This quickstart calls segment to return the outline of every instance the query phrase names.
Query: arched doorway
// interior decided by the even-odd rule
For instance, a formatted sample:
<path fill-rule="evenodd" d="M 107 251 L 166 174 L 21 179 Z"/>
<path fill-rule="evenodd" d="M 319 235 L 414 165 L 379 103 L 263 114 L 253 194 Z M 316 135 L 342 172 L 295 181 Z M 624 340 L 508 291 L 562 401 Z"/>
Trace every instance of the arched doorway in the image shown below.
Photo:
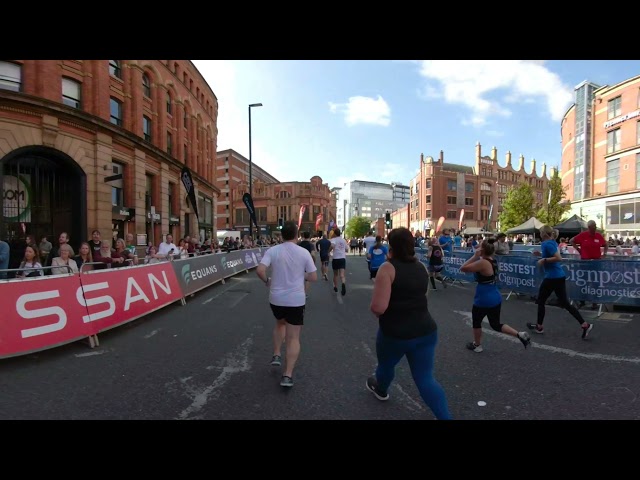
<path fill-rule="evenodd" d="M 49 241 L 55 245 L 61 232 L 68 232 L 72 246 L 76 252 L 81 241 L 85 241 L 87 231 L 86 204 L 86 174 L 82 169 L 71 157 L 53 148 L 38 146 L 30 146 L 14 150 L 0 160 L 0 198 L 2 198 L 2 220 L 0 224 L 0 239 L 8 242 L 11 247 L 11 263 L 15 265 L 15 258 L 21 259 L 26 235 L 33 235 L 38 245 L 42 237 L 46 235 Z"/>

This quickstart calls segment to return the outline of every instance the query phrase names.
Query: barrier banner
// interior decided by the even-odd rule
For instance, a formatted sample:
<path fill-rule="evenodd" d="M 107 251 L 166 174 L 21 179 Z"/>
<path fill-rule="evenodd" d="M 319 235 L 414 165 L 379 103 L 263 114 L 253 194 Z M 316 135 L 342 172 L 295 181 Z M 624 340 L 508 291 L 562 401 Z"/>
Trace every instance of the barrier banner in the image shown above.
<path fill-rule="evenodd" d="M 621 258 L 620 260 L 582 260 L 566 259 L 561 262 L 566 274 L 567 293 L 569 300 L 633 306 L 640 306 L 640 263 Z M 531 255 L 496 255 L 499 271 L 498 284 L 501 289 L 532 296 L 537 295 L 545 272 L 537 266 L 538 257 Z M 471 252 L 454 251 L 453 254 L 444 256 L 443 275 L 461 281 L 474 282 L 474 275 L 460 272 L 460 268 L 471 256 Z M 420 261 L 428 265 L 427 249 L 415 249 Z"/>
<path fill-rule="evenodd" d="M 15 356 L 45 349 L 73 342 L 97 333 L 96 326 L 83 321 L 83 317 L 87 315 L 87 308 L 79 301 L 84 297 L 78 274 L 68 276 L 31 278 L 22 280 L 0 281 L 0 298 L 2 298 L 2 314 L 0 322 L 0 358 Z"/>
<path fill-rule="evenodd" d="M 141 317 L 181 299 L 183 294 L 173 269 L 169 261 L 154 264 L 95 271 L 80 275 L 84 297 L 78 293 L 77 302 L 81 305 L 86 306 L 86 310 L 82 316 L 82 322 L 95 325 L 96 333 L 118 326 Z"/>
<path fill-rule="evenodd" d="M 242 271 L 256 267 L 262 258 L 262 248 L 254 248 L 256 249 L 236 250 L 228 253 L 210 254 L 182 259 L 171 262 L 182 291 L 185 297 L 211 285 L 216 282 Z"/>

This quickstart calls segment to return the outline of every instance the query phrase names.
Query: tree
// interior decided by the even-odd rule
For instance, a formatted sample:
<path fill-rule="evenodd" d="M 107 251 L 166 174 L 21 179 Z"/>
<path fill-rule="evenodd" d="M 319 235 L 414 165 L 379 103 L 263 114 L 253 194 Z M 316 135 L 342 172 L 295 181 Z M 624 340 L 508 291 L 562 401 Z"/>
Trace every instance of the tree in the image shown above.
<path fill-rule="evenodd" d="M 522 183 L 515 187 L 509 190 L 502 204 L 502 210 L 499 217 L 501 231 L 505 231 L 521 224 L 533 216 L 534 212 L 534 196 L 532 187 L 527 183 Z"/>
<path fill-rule="evenodd" d="M 548 187 L 544 193 L 544 201 L 548 201 L 547 206 L 541 207 L 538 213 L 537 218 L 544 223 L 553 226 L 558 224 L 566 218 L 564 218 L 571 208 L 570 202 L 566 198 L 566 193 L 562 186 L 562 182 L 557 170 L 556 170 L 553 177 L 550 179 Z M 551 192 L 551 198 L 549 203 L 549 192 Z"/>
<path fill-rule="evenodd" d="M 371 222 L 370 218 L 359 216 L 355 216 L 350 218 L 346 226 L 344 238 L 358 237 L 362 237 L 366 235 L 371 229 Z"/>

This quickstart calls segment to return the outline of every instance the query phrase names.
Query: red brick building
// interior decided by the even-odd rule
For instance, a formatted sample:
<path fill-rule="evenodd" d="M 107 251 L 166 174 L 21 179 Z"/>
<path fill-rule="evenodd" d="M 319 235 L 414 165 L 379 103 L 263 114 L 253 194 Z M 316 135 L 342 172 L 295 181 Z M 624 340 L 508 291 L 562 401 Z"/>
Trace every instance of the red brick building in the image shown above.
<path fill-rule="evenodd" d="M 570 107 L 561 123 L 562 143 L 562 183 L 568 197 L 572 202 L 572 212 L 588 220 L 593 220 L 609 234 L 634 237 L 640 234 L 640 157 L 640 75 L 614 85 L 600 86 L 588 83 L 590 94 L 582 103 L 579 94 L 584 85 L 576 86 L 576 103 Z M 586 117 L 588 127 L 585 132 L 580 120 Z"/>
<path fill-rule="evenodd" d="M 241 206 L 234 203 L 233 198 L 235 198 L 233 193 L 242 185 L 242 189 L 248 188 L 249 180 L 249 161 L 246 157 L 231 149 L 217 152 L 215 168 L 215 184 L 221 192 L 217 205 L 216 216 L 216 225 L 218 231 L 230 230 L 236 230 L 236 225 L 235 208 Z M 257 181 L 267 184 L 274 183 L 280 183 L 277 179 L 253 162 L 252 167 L 252 175 L 254 183 Z M 242 200 L 242 195 L 240 195 L 240 204 L 244 207 Z M 264 222 L 261 226 L 265 227 Z"/>
<path fill-rule="evenodd" d="M 393 228 L 403 227 L 407 228 L 411 228 L 410 221 L 410 207 L 409 209 L 410 204 L 407 204 L 402 208 L 395 210 L 391 215 L 392 224 Z"/>
<path fill-rule="evenodd" d="M 542 166 L 541 177 L 536 173 L 536 161 L 532 159 L 529 173 L 525 169 L 525 158 L 521 155 L 515 168 L 512 164 L 511 152 L 506 152 L 506 163 L 504 167 L 499 165 L 496 146 L 492 148 L 490 156 L 483 156 L 479 142 L 476 146 L 475 166 L 458 165 L 444 162 L 444 154 L 441 150 L 438 159 L 420 154 L 420 172 L 411 182 L 411 200 L 408 213 L 410 228 L 415 231 L 423 231 L 436 227 L 439 217 L 445 217 L 443 228 L 458 228 L 461 210 L 465 211 L 464 222 L 467 227 L 486 228 L 494 232 L 498 228 L 496 224 L 503 200 L 511 187 L 523 182 L 528 182 L 533 188 L 537 206 L 544 205 L 543 193 L 547 187 L 546 164 Z"/>
<path fill-rule="evenodd" d="M 168 231 L 177 239 L 186 234 L 209 237 L 213 235 L 213 210 L 219 190 L 214 186 L 214 163 L 217 140 L 218 100 L 193 63 L 183 60 L 0 60 L 0 187 L 3 191 L 3 220 L 0 224 L 0 239 L 12 239 L 29 234 L 54 238 L 62 231 L 69 231 L 72 246 L 90 237 L 92 229 L 100 229 L 103 238 L 136 234 L 140 243 L 152 240 L 157 244 Z M 180 171 L 185 165 L 191 169 L 196 189 L 199 219 L 186 200 L 186 192 L 180 179 Z"/>

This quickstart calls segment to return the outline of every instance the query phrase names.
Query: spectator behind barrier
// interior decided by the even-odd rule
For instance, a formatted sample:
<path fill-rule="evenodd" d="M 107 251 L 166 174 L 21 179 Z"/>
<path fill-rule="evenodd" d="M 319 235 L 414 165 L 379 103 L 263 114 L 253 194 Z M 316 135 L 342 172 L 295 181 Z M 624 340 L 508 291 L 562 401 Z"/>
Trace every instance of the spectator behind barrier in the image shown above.
<path fill-rule="evenodd" d="M 78 270 L 83 272 L 90 271 L 94 269 L 94 265 L 90 265 L 90 263 L 94 262 L 91 247 L 88 242 L 82 242 L 79 251 L 79 255 L 75 256 L 74 259 L 78 268 Z M 85 265 L 85 264 L 89 263 L 89 265 Z M 85 266 L 82 268 L 84 264 Z"/>
<path fill-rule="evenodd" d="M 52 259 L 52 265 L 51 274 L 55 275 L 73 273 L 78 273 L 78 267 L 76 262 L 72 257 L 74 252 L 71 246 L 66 244 L 60 246 L 59 251 L 59 256 Z M 70 272 L 69 267 L 71 270 Z"/>
<path fill-rule="evenodd" d="M 38 248 L 32 244 L 26 246 L 25 250 L 24 257 L 20 265 L 20 271 L 16 274 L 16 278 L 34 277 L 43 276 L 42 265 L 38 262 L 39 256 Z"/>

